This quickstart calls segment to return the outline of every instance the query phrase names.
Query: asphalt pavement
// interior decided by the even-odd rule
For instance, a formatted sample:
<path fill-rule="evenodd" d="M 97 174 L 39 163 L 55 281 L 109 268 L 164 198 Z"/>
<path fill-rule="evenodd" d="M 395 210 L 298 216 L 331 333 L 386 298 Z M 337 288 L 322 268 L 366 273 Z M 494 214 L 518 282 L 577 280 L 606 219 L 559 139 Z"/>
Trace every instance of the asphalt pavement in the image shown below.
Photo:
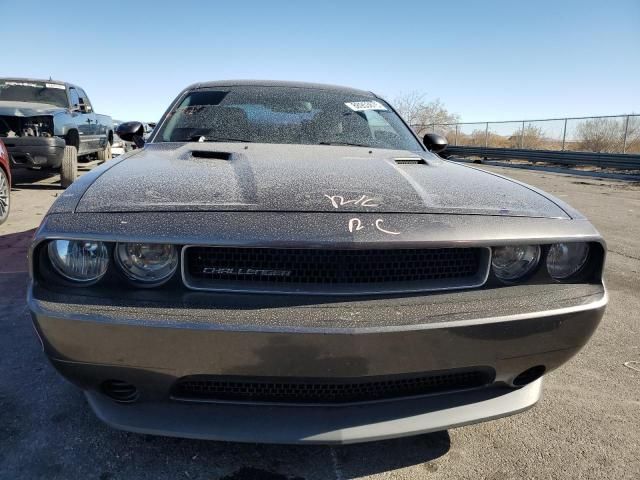
<path fill-rule="evenodd" d="M 90 410 L 81 392 L 61 378 L 45 360 L 25 306 L 27 274 L 26 251 L 31 236 L 52 202 L 61 192 L 56 178 L 21 174 L 17 176 L 12 194 L 12 211 L 8 222 L 0 227 L 0 479 L 154 479 L 295 480 L 368 478 L 373 479 L 503 479 L 520 478 L 561 479 L 640 479 L 640 363 L 640 339 L 640 183 L 498 167 L 482 167 L 516 178 L 553 193 L 586 214 L 608 241 L 606 279 L 611 301 L 600 328 L 582 352 L 562 368 L 546 376 L 543 400 L 527 413 L 482 424 L 409 438 L 340 447 L 237 444 L 156 437 L 113 430 L 99 421 Z"/>

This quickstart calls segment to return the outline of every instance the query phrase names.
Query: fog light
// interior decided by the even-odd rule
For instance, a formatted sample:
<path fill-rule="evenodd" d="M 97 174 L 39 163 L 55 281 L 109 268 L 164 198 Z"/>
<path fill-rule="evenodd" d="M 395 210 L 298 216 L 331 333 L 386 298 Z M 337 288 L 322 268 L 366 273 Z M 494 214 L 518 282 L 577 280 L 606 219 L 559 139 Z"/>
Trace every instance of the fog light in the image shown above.
<path fill-rule="evenodd" d="M 102 392 L 115 401 L 123 403 L 131 403 L 138 399 L 138 389 L 133 385 L 127 382 L 119 380 L 107 380 L 102 383 Z"/>

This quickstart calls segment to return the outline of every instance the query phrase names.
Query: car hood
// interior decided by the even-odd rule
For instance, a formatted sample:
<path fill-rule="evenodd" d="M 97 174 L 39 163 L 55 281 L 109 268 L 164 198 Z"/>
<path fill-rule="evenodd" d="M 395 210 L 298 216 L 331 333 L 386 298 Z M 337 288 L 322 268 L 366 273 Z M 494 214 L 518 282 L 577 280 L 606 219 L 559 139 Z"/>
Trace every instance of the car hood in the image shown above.
<path fill-rule="evenodd" d="M 353 147 L 266 144 L 214 143 L 152 143 L 107 170 L 89 186 L 76 207 L 75 212 L 211 211 L 357 212 L 412 213 L 439 213 L 570 218 L 557 204 L 537 191 L 511 180 L 473 168 L 444 160 L 427 152 L 417 153 L 409 151 Z"/>
<path fill-rule="evenodd" d="M 0 101 L 0 116 L 6 116 L 25 117 L 47 115 L 52 115 L 65 109 L 54 105 L 43 103 L 20 102 L 14 101 Z"/>

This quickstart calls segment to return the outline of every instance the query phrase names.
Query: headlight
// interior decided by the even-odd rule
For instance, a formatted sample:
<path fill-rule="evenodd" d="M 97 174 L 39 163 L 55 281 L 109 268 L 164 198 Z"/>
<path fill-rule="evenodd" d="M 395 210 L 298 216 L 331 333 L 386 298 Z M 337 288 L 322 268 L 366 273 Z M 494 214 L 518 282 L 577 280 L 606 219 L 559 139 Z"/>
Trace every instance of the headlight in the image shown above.
<path fill-rule="evenodd" d="M 96 241 L 74 240 L 54 240 L 48 243 L 48 253 L 51 263 L 56 271 L 64 277 L 75 282 L 88 283 L 93 282 L 101 278 L 107 271 L 109 260 L 108 249 L 104 243 Z"/>
<path fill-rule="evenodd" d="M 547 257 L 547 268 L 549 273 L 554 279 L 563 280 L 568 278 L 580 271 L 586 262 L 589 254 L 589 244 L 578 242 L 576 243 L 561 243 L 553 244 L 550 248 Z"/>
<path fill-rule="evenodd" d="M 165 244 L 135 243 L 118 243 L 115 249 L 115 256 L 117 263 L 124 274 L 130 279 L 136 282 L 144 284 L 148 286 L 154 286 L 167 280 L 173 275 L 177 268 L 178 264 L 178 254 L 175 245 Z"/>
<path fill-rule="evenodd" d="M 538 264 L 541 254 L 541 248 L 536 245 L 516 245 L 512 246 L 494 247 L 492 254 L 492 266 L 495 276 L 501 280 L 508 282 L 513 282 L 523 277 L 532 271 Z"/>

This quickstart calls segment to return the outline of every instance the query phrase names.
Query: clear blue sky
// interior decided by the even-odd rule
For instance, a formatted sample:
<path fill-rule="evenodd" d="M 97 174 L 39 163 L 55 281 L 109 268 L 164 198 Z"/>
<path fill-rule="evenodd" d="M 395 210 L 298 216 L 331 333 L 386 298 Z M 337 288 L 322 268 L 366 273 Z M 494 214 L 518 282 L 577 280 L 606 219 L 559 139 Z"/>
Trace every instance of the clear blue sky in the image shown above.
<path fill-rule="evenodd" d="M 448 109 L 460 115 L 464 121 L 499 120 L 640 112 L 640 0 L 521 1 L 324 1 L 165 1 L 51 2 L 0 0 L 0 33 L 4 47 L 0 62 L 0 76 L 51 77 L 83 85 L 98 112 L 120 119 L 156 120 L 182 88 L 195 81 L 238 78 L 303 80 L 347 85 L 375 91 L 390 100 L 401 93 L 416 90 L 442 100 Z"/>

